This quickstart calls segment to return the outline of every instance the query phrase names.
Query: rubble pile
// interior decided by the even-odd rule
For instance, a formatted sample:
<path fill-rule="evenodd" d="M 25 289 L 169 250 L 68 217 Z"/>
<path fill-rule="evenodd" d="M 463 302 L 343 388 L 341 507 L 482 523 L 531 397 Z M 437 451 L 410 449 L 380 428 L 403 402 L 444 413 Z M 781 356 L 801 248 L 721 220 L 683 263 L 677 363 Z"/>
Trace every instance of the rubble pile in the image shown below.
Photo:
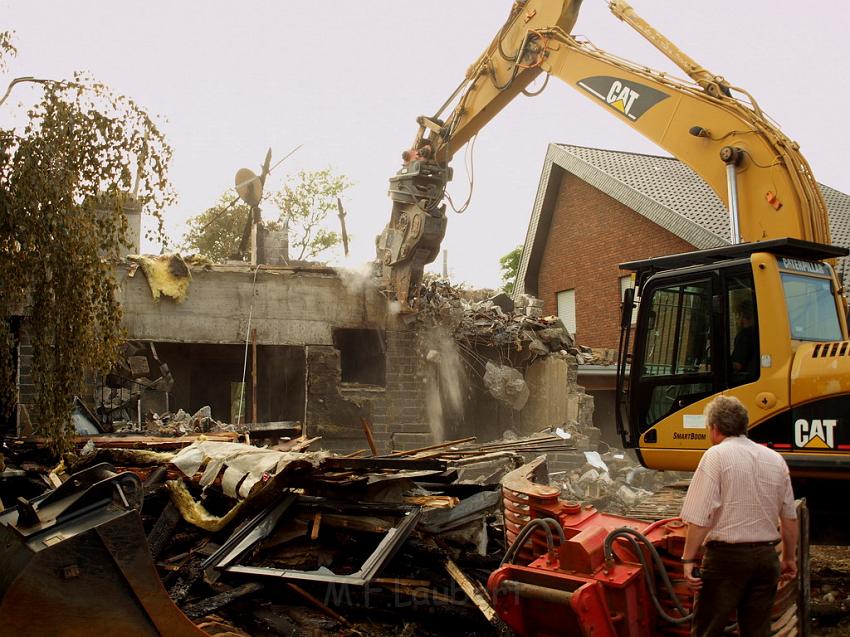
<path fill-rule="evenodd" d="M 436 279 L 424 285 L 418 301 L 418 319 L 428 324 L 442 326 L 468 351 L 492 349 L 498 350 L 513 367 L 520 367 L 530 362 L 534 358 L 562 352 L 575 355 L 580 353 L 571 336 L 557 316 L 542 317 L 542 301 L 524 296 L 520 305 L 516 304 L 505 293 L 483 300 L 469 300 L 468 294 L 462 287 L 453 285 L 448 280 Z"/>
<path fill-rule="evenodd" d="M 230 432 L 244 432 L 247 427 L 219 421 L 213 418 L 209 406 L 205 406 L 191 415 L 179 408 L 176 413 L 166 412 L 161 414 L 149 413 L 145 421 L 143 431 L 152 435 L 163 436 L 179 436 L 191 434 Z"/>
<path fill-rule="evenodd" d="M 43 448 L 23 444 L 4 448 L 7 465 L 2 475 L 3 498 L 9 505 L 65 483 L 77 483 L 80 472 L 134 473 L 142 481 L 140 513 L 145 535 L 133 549 L 149 550 L 168 596 L 195 624 L 238 635 L 346 635 L 445 634 L 448 617 L 459 634 L 502 635 L 503 627 L 489 605 L 484 585 L 504 554 L 500 478 L 523 463 L 523 454 L 573 447 L 570 442 L 551 434 L 477 445 L 472 438 L 381 456 L 338 456 L 325 451 L 309 451 L 306 439 L 263 448 L 233 441 L 214 441 L 205 436 L 169 438 L 171 448 L 153 447 L 136 440 L 135 448 L 117 448 L 95 436 L 57 467 L 46 464 Z"/>
<path fill-rule="evenodd" d="M 631 452 L 613 449 L 605 453 L 588 451 L 584 454 L 587 460 L 584 465 L 579 468 L 563 474 L 552 482 L 561 488 L 563 498 L 593 505 L 599 510 L 622 515 L 634 515 L 641 505 L 645 508 L 652 505 L 654 494 L 666 486 L 675 485 L 690 477 L 690 473 L 671 471 L 661 472 L 645 468 L 638 463 Z M 676 517 L 680 508 L 680 502 L 678 508 L 665 517 Z"/>
<path fill-rule="evenodd" d="M 167 411 L 167 397 L 174 385 L 174 378 L 167 364 L 160 360 L 154 344 L 150 342 L 127 341 L 122 345 L 119 358 L 111 372 L 104 377 L 97 379 L 95 390 L 98 404 L 97 428 L 104 432 L 134 430 L 141 430 L 145 417 L 142 412 L 142 404 L 150 404 L 161 405 L 163 411 Z"/>
<path fill-rule="evenodd" d="M 608 348 L 594 348 L 578 345 L 578 352 L 575 356 L 579 365 L 611 366 L 616 364 L 616 358 L 617 354 L 615 350 Z"/>

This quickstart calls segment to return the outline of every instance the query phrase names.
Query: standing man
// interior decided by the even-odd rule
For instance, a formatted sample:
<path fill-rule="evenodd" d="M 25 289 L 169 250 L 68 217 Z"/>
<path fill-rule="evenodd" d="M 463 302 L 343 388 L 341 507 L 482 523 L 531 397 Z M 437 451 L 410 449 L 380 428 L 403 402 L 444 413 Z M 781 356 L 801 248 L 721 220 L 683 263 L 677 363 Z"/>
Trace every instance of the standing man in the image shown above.
<path fill-rule="evenodd" d="M 747 439 L 748 412 L 742 403 L 735 397 L 719 396 L 706 406 L 704 414 L 712 447 L 705 452 L 692 479 L 684 504 L 681 518 L 689 524 L 682 561 L 685 577 L 692 588 L 697 591 L 691 637 L 713 637 L 721 635 L 732 614 L 736 609 L 740 637 L 767 637 L 770 633 L 770 613 L 779 581 L 793 580 L 796 576 L 797 520 L 790 478 L 786 463 L 778 453 Z M 700 573 L 694 573 L 700 546 L 706 546 Z M 781 542 L 781 558 L 777 557 L 775 546 Z"/>

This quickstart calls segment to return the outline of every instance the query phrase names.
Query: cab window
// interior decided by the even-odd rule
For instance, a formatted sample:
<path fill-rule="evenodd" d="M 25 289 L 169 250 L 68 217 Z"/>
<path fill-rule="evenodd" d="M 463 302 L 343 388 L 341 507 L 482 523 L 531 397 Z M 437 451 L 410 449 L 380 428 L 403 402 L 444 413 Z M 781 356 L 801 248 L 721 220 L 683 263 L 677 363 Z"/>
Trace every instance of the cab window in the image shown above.
<path fill-rule="evenodd" d="M 814 341 L 839 341 L 842 337 L 838 313 L 830 279 L 785 272 L 780 272 L 791 330 L 791 338 L 795 340 Z"/>
<path fill-rule="evenodd" d="M 728 313 L 728 341 L 727 345 L 729 386 L 735 386 L 757 380 L 760 373 L 760 349 L 753 278 L 751 273 L 732 275 L 726 279 L 726 290 Z"/>
<path fill-rule="evenodd" d="M 637 408 L 639 427 L 644 431 L 668 415 L 712 393 L 714 386 L 712 354 L 712 279 L 663 286 L 648 292 L 649 310 L 640 355 L 640 375 L 633 393 Z"/>
<path fill-rule="evenodd" d="M 643 374 L 649 376 L 664 376 L 707 372 L 711 371 L 710 349 L 711 331 L 710 314 L 711 298 L 709 281 L 660 289 L 652 295 L 643 365 Z"/>

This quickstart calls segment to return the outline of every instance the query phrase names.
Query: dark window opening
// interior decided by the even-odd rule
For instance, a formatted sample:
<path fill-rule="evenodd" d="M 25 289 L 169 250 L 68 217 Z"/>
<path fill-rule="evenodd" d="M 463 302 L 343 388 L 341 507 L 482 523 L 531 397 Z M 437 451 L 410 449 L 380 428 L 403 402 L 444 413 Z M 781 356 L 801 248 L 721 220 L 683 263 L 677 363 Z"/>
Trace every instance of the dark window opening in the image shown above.
<path fill-rule="evenodd" d="M 151 411 L 158 412 L 183 410 L 191 414 L 208 405 L 213 419 L 229 423 L 242 422 L 275 422 L 290 421 L 303 423 L 306 395 L 306 356 L 304 347 L 269 345 L 258 345 L 256 349 L 256 367 L 252 359 L 252 346 L 248 346 L 247 366 L 245 359 L 245 346 L 241 344 L 206 344 L 166 343 L 156 342 L 155 347 L 159 360 L 167 365 L 174 382 L 169 392 L 143 391 L 141 398 L 142 419 Z M 253 404 L 254 383 L 256 383 L 256 408 Z M 157 375 L 160 371 L 152 369 L 150 374 Z M 244 388 L 241 382 L 245 370 Z M 251 376 L 255 366 L 256 377 Z"/>
<path fill-rule="evenodd" d="M 378 330 L 362 329 L 336 329 L 333 333 L 333 346 L 340 351 L 341 377 L 342 382 L 384 386 L 386 382 L 386 349 L 384 333 Z"/>

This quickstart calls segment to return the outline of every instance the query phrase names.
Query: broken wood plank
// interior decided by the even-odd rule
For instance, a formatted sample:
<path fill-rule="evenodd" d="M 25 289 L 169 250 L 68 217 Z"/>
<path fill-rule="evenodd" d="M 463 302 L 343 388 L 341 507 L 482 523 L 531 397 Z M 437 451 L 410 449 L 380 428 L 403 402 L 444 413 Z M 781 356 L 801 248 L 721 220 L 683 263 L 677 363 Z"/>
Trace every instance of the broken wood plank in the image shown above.
<path fill-rule="evenodd" d="M 371 583 L 375 584 L 393 586 L 427 587 L 432 586 L 432 582 L 428 580 L 396 578 L 372 578 Z"/>
<path fill-rule="evenodd" d="M 177 437 L 148 436 L 135 434 L 129 435 L 119 434 L 106 434 L 94 436 L 76 436 L 72 438 L 74 444 L 81 447 L 91 440 L 97 448 L 157 449 L 162 450 L 179 449 L 195 442 L 200 438 L 210 441 L 231 442 L 239 442 L 240 434 L 236 432 L 211 432 L 203 434 L 189 434 Z M 38 448 L 46 448 L 50 446 L 50 441 L 43 437 L 31 437 L 10 439 L 12 443 L 19 440 L 24 444 L 32 445 Z"/>
<path fill-rule="evenodd" d="M 349 627 L 350 623 L 344 617 L 327 606 L 318 599 L 294 583 L 287 583 L 286 586 L 301 596 L 317 608 L 332 618 L 343 626 Z"/>
<path fill-rule="evenodd" d="M 267 421 L 269 422 L 249 423 L 245 423 L 245 427 L 250 433 L 258 434 L 270 432 L 278 434 L 282 437 L 287 436 L 294 436 L 299 440 L 303 431 L 299 421 Z"/>
<path fill-rule="evenodd" d="M 310 539 L 314 541 L 318 539 L 322 517 L 322 512 L 318 510 L 315 514 L 313 518 L 312 527 L 310 537 Z"/>
<path fill-rule="evenodd" d="M 438 495 L 425 495 L 423 496 L 407 496 L 403 498 L 404 502 L 421 506 L 435 508 L 453 508 L 459 504 L 460 499 L 454 496 Z"/>
<path fill-rule="evenodd" d="M 255 582 L 250 582 L 224 592 L 210 597 L 201 601 L 188 605 L 181 610 L 191 619 L 197 619 L 205 616 L 237 599 L 258 591 L 264 588 L 262 584 Z"/>
<path fill-rule="evenodd" d="M 301 437 L 276 445 L 271 448 L 278 451 L 291 451 L 296 452 L 305 450 L 312 444 L 322 439 L 321 436 L 309 438 L 302 436 Z"/>
<path fill-rule="evenodd" d="M 370 424 L 365 418 L 361 418 L 361 424 L 369 446 L 373 456 L 379 455 L 377 449 Z"/>
<path fill-rule="evenodd" d="M 482 613 L 489 623 L 497 627 L 501 625 L 502 621 L 497 615 L 493 607 L 491 606 L 489 598 L 483 595 L 472 580 L 448 557 L 444 563 L 444 567 L 449 575 L 461 588 L 464 592 Z"/>
<path fill-rule="evenodd" d="M 382 457 L 391 458 L 409 456 L 417 454 L 421 452 L 429 451 L 437 449 L 441 449 L 457 445 L 471 442 L 477 439 L 475 436 L 465 438 L 446 442 L 409 450 L 393 452 Z"/>
<path fill-rule="evenodd" d="M 170 539 L 181 517 L 179 510 L 173 501 L 169 500 L 153 527 L 148 535 L 147 540 L 151 555 L 155 561 Z"/>

